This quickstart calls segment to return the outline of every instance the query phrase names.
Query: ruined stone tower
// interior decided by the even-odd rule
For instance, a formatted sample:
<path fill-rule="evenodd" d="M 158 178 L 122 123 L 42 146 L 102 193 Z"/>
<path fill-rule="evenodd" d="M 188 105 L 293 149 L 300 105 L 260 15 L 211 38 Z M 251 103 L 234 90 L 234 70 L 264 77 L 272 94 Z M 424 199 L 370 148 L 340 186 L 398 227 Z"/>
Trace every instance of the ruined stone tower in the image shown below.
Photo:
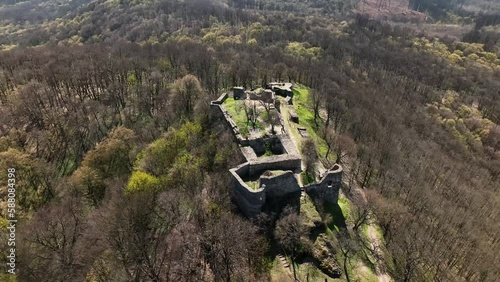
<path fill-rule="evenodd" d="M 304 187 L 305 190 L 313 199 L 330 203 L 337 204 L 339 192 L 342 181 L 342 176 L 343 170 L 341 166 L 336 163 L 333 167 L 326 172 L 318 183 L 311 184 Z"/>

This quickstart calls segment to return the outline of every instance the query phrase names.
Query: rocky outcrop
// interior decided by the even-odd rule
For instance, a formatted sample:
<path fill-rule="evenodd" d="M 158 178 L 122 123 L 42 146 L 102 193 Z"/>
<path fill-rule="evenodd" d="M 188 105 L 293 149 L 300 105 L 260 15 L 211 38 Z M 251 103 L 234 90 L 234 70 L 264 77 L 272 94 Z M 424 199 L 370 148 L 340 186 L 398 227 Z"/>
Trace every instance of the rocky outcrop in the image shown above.
<path fill-rule="evenodd" d="M 317 261 L 317 265 L 324 273 L 333 278 L 341 278 L 342 272 L 339 265 L 338 265 L 335 257 L 336 251 L 332 243 L 328 240 L 324 234 L 321 234 L 318 238 L 313 246 L 312 250 L 312 254 L 313 258 Z"/>

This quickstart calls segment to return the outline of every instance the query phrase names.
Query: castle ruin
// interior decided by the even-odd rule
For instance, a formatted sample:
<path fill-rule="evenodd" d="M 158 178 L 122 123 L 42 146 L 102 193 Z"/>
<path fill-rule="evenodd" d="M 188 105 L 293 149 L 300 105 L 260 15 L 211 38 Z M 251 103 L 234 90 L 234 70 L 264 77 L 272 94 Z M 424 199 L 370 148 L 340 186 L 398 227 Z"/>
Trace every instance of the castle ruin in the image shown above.
<path fill-rule="evenodd" d="M 342 167 L 336 164 L 322 176 L 320 180 L 315 183 L 301 186 L 298 179 L 302 168 L 302 162 L 300 154 L 284 127 L 286 121 L 283 117 L 280 107 L 288 107 L 288 113 L 295 113 L 291 99 L 293 98 L 292 83 L 269 83 L 266 88 L 255 91 L 247 91 L 242 87 L 234 87 L 232 94 L 224 93 L 216 100 L 211 102 L 211 109 L 213 113 L 221 118 L 226 126 L 232 131 L 234 137 L 240 148 L 242 155 L 246 158 L 245 162 L 229 170 L 232 181 L 232 194 L 235 201 L 244 215 L 248 217 L 253 217 L 264 211 L 279 211 L 287 205 L 299 206 L 301 193 L 305 192 L 314 200 L 337 204 L 339 191 L 342 180 Z M 263 104 L 277 116 L 282 129 L 280 133 L 276 132 L 269 134 L 264 130 L 264 134 L 257 136 L 244 136 L 231 115 L 224 107 L 224 102 L 232 95 L 232 99 L 241 101 L 245 103 L 255 101 Z M 286 103 L 279 103 L 277 95 L 282 96 Z M 297 117 L 296 122 L 300 122 Z"/>

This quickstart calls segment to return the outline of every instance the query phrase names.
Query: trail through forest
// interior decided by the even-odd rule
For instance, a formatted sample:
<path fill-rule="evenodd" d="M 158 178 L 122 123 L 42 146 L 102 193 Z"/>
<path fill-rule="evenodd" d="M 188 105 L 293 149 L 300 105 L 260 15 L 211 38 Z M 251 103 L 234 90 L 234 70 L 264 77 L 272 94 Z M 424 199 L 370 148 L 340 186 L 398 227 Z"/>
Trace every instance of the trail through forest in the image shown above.
<path fill-rule="evenodd" d="M 368 236 L 372 250 L 373 250 L 376 261 L 375 262 L 375 269 L 377 277 L 379 282 L 389 282 L 393 281 L 391 277 L 385 272 L 381 266 L 381 258 L 383 258 L 380 248 L 381 243 L 375 230 L 373 223 L 370 222 L 368 225 Z"/>
<path fill-rule="evenodd" d="M 377 276 L 379 282 L 392 282 L 393 280 L 391 276 L 386 273 L 384 263 L 384 258 L 383 254 L 381 250 L 381 246 L 383 246 L 383 242 L 381 242 L 375 226 L 376 222 L 374 218 L 370 217 L 367 223 L 367 239 L 369 240 L 370 248 L 373 253 L 375 259 L 374 262 L 375 272 Z M 353 193 L 358 193 L 361 197 L 364 202 L 367 203 L 367 199 L 364 190 L 360 187 L 356 181 L 352 181 L 351 186 Z M 345 164 L 343 165 L 344 171 L 344 175 L 350 175 L 350 168 Z M 344 179 L 344 183 L 349 186 L 349 181 Z"/>

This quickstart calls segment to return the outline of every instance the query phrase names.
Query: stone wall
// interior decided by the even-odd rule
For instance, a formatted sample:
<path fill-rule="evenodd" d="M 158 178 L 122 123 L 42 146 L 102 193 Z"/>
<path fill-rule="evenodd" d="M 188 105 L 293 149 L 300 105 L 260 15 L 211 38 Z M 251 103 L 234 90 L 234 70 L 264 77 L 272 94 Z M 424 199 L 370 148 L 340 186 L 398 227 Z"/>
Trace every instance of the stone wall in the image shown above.
<path fill-rule="evenodd" d="M 308 195 L 315 200 L 336 204 L 338 203 L 338 197 L 340 188 L 342 181 L 342 176 L 343 170 L 341 166 L 336 163 L 331 169 L 327 171 L 320 181 L 320 182 L 314 184 L 306 185 L 304 189 Z"/>
<path fill-rule="evenodd" d="M 217 100 L 213 101 L 212 100 L 212 104 L 219 104 L 217 105 L 223 104 L 224 101 L 228 98 L 228 94 L 226 93 L 224 93 L 220 95 Z"/>
<path fill-rule="evenodd" d="M 263 207 L 263 211 L 281 215 L 282 210 L 287 206 L 300 210 L 300 203 L 301 189 L 292 171 L 288 171 L 282 174 L 269 176 L 262 175 L 259 180 L 260 186 L 265 185 L 266 199 L 265 203 Z"/>
<path fill-rule="evenodd" d="M 299 191 L 300 193 L 300 187 L 292 171 L 287 171 L 279 175 L 270 175 L 272 176 L 263 175 L 260 177 L 259 182 L 260 187 L 265 184 L 266 197 L 279 197 L 284 196 L 290 193 L 293 193 Z"/>
<path fill-rule="evenodd" d="M 293 96 L 293 90 L 292 92 L 293 84 L 291 83 L 275 82 L 271 82 L 266 85 L 266 88 L 271 89 L 278 95 L 285 97 L 289 96 Z"/>
<path fill-rule="evenodd" d="M 286 134 L 280 134 L 282 135 L 278 135 L 278 137 L 285 153 L 291 155 L 296 156 L 300 158 L 300 155 L 293 142 Z"/>
<path fill-rule="evenodd" d="M 281 209 L 287 205 L 299 206 L 301 190 L 293 172 L 301 171 L 301 157 L 293 142 L 286 133 L 264 138 L 248 139 L 242 137 L 236 124 L 222 106 L 228 96 L 225 92 L 215 101 L 211 102 L 211 110 L 215 116 L 223 120 L 224 125 L 232 131 L 236 142 L 240 145 L 241 152 L 248 161 L 234 168 L 230 169 L 233 197 L 245 216 L 252 217 L 264 210 L 279 213 Z M 305 186 L 304 190 L 314 199 L 337 204 L 340 186 L 342 179 L 342 166 L 336 165 L 325 173 L 321 180 L 317 183 Z M 262 175 L 259 180 L 260 189 L 252 189 L 244 182 L 242 178 L 254 176 L 268 170 L 283 170 L 287 172 L 279 175 Z M 266 143 L 273 144 L 272 151 L 283 154 L 264 157 L 256 157 L 266 152 Z M 284 123 L 283 117 L 280 117 L 280 123 Z"/>
<path fill-rule="evenodd" d="M 270 90 L 265 90 L 259 93 L 253 92 L 251 91 L 247 92 L 248 96 L 247 96 L 250 100 L 257 101 L 262 101 L 269 104 L 273 102 L 273 92 Z"/>
<path fill-rule="evenodd" d="M 266 146 L 270 146 L 271 151 L 275 154 L 282 154 L 286 153 L 286 152 L 283 147 L 280 140 L 277 136 L 269 136 L 271 137 L 267 137 L 252 139 L 245 140 L 239 143 L 243 146 L 247 146 L 251 147 L 254 151 L 256 155 L 260 156 L 265 154 L 267 149 Z"/>
<path fill-rule="evenodd" d="M 251 160 L 250 163 L 249 175 L 254 175 L 262 172 L 268 170 L 286 170 L 297 171 L 301 169 L 301 161 L 300 157 L 286 154 L 284 155 L 277 155 L 266 157 L 262 157 L 255 160 Z"/>
<path fill-rule="evenodd" d="M 256 215 L 261 212 L 263 206 L 266 200 L 266 194 L 265 190 L 260 188 L 256 190 L 251 189 L 241 178 L 240 175 L 247 175 L 249 170 L 249 163 L 245 163 L 230 170 L 232 180 L 233 192 L 233 196 L 243 213 L 248 217 L 252 217 Z"/>
<path fill-rule="evenodd" d="M 241 143 L 242 140 L 245 140 L 241 134 L 240 133 L 238 128 L 236 124 L 227 111 L 225 111 L 221 104 L 215 103 L 217 101 L 212 101 L 211 106 L 211 110 L 214 115 L 223 120 L 224 124 L 233 132 L 233 136 L 235 137 L 236 142 Z"/>
<path fill-rule="evenodd" d="M 233 97 L 235 100 L 239 100 L 243 99 L 243 101 L 246 97 L 245 89 L 242 87 L 233 87 Z"/>

